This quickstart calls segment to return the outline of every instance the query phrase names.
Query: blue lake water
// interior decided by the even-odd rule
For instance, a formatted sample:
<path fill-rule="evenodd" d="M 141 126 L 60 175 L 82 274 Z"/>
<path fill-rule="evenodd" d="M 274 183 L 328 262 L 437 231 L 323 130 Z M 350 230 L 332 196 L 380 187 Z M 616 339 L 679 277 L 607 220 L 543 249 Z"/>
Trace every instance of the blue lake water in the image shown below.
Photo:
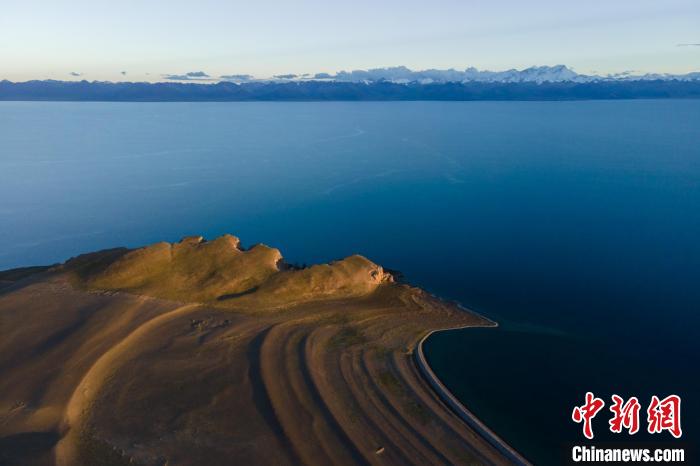
<path fill-rule="evenodd" d="M 700 101 L 594 101 L 584 102 L 219 103 L 0 103 L 0 269 L 61 261 L 82 252 L 123 245 L 133 246 L 195 234 L 213 237 L 231 231 L 248 244 L 263 242 L 280 248 L 289 261 L 314 263 L 359 252 L 390 268 L 401 270 L 409 281 L 487 315 L 502 324 L 498 329 L 467 329 L 434 335 L 427 344 L 427 357 L 447 386 L 474 412 L 526 456 L 542 464 L 557 464 L 564 444 L 583 441 L 580 427 L 570 420 L 571 409 L 590 390 L 608 401 L 610 393 L 639 397 L 645 410 L 649 395 L 682 395 L 684 440 L 698 439 L 700 380 Z M 593 426 L 602 436 L 609 416 L 606 407 Z"/>

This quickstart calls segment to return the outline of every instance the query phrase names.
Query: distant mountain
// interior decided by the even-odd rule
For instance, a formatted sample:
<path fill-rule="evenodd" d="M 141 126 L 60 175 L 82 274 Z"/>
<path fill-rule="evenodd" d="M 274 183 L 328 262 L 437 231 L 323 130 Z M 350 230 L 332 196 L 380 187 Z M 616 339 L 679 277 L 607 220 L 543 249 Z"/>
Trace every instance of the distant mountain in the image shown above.
<path fill-rule="evenodd" d="M 406 68 L 390 68 L 388 74 L 374 70 L 363 72 L 352 72 L 349 77 L 342 73 L 332 79 L 297 81 L 260 81 L 237 83 L 223 81 L 211 84 L 197 83 L 90 82 L 38 81 L 18 82 L 0 81 L 0 100 L 9 101 L 353 101 L 448 100 L 460 101 L 477 100 L 557 100 L 675 98 L 700 98 L 700 79 L 676 79 L 652 77 L 589 79 L 577 74 L 565 67 L 539 67 L 520 71 L 490 72 L 468 71 L 421 71 L 420 76 L 406 75 Z M 471 79 L 453 80 L 469 73 L 473 75 Z"/>
<path fill-rule="evenodd" d="M 481 71 L 472 67 L 466 69 L 462 71 L 453 69 L 443 70 L 432 69 L 420 71 L 413 71 L 403 66 L 365 70 L 357 70 L 349 72 L 342 71 L 328 78 L 338 81 L 349 82 L 366 82 L 389 81 L 399 83 L 419 82 L 423 84 L 457 82 L 463 83 L 470 82 L 489 82 L 512 83 L 533 82 L 537 83 L 572 82 L 583 83 L 587 82 L 610 81 L 669 80 L 689 81 L 700 80 L 700 72 L 691 73 L 682 75 L 656 74 L 635 75 L 630 73 L 603 76 L 579 74 L 564 65 L 554 66 L 535 66 L 521 70 L 513 69 L 502 71 Z"/>

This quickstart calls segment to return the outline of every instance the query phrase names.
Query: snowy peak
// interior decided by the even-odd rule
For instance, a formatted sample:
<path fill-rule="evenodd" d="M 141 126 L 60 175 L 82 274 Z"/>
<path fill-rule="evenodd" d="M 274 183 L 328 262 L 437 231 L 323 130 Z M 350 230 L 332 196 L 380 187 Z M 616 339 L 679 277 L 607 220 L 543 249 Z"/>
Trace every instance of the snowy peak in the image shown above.
<path fill-rule="evenodd" d="M 469 67 L 464 70 L 449 69 L 445 70 L 431 69 L 419 71 L 414 71 L 404 66 L 400 66 L 365 70 L 341 71 L 334 76 L 328 75 L 328 80 L 347 82 L 363 82 L 367 83 L 385 81 L 396 83 L 410 83 L 415 82 L 423 84 L 457 82 L 523 83 L 528 82 L 538 83 L 555 82 L 576 82 L 581 83 L 599 81 L 622 80 L 674 80 L 687 81 L 700 80 L 700 72 L 689 73 L 684 75 L 660 74 L 653 74 L 635 75 L 631 73 L 625 73 L 605 76 L 580 74 L 565 65 L 556 65 L 552 66 L 534 66 L 520 70 L 514 69 L 499 71 L 479 70 L 473 67 Z"/>
<path fill-rule="evenodd" d="M 482 71 L 472 67 L 461 70 L 451 69 L 445 70 L 431 69 L 419 71 L 415 71 L 403 66 L 365 70 L 341 71 L 331 78 L 337 81 L 362 82 L 391 81 L 396 83 L 419 82 L 424 84 L 433 83 L 458 82 L 535 82 L 539 83 L 546 82 L 579 81 L 589 80 L 591 77 L 578 74 L 564 65 L 554 66 L 536 66 L 521 70 L 513 69 L 502 71 Z"/>

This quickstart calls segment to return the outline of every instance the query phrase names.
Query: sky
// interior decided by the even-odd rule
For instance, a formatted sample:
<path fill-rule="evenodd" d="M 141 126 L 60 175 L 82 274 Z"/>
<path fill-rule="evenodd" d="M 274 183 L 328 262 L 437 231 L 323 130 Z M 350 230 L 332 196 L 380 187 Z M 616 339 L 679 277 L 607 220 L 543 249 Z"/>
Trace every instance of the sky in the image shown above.
<path fill-rule="evenodd" d="M 180 75 L 201 71 L 214 78 L 225 75 L 249 74 L 259 78 L 288 73 L 303 74 L 404 65 L 412 69 L 476 68 L 495 70 L 564 64 L 583 74 L 662 72 L 677 74 L 700 70 L 700 0 L 532 0 L 372 0 L 240 1 L 188 0 L 0 0 L 0 79 L 23 81 L 33 79 L 135 81 L 163 81 L 167 75 Z"/>

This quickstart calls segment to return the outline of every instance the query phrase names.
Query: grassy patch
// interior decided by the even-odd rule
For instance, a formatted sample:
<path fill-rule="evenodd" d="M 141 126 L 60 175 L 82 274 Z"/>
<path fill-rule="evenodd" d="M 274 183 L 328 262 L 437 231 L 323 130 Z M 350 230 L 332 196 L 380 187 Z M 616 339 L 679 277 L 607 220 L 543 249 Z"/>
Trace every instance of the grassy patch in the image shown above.
<path fill-rule="evenodd" d="M 21 280 L 34 274 L 40 273 L 45 271 L 51 268 L 51 266 L 35 266 L 31 267 L 16 268 L 8 270 L 0 271 L 0 280 L 12 282 Z"/>
<path fill-rule="evenodd" d="M 356 328 L 352 326 L 344 326 L 340 331 L 331 338 L 328 345 L 330 349 L 336 349 L 343 348 L 363 343 L 367 341 L 364 335 Z"/>
<path fill-rule="evenodd" d="M 419 422 L 423 425 L 427 424 L 432 418 L 432 414 L 424 405 L 417 401 L 413 400 L 408 400 L 404 405 L 408 413 Z"/>
<path fill-rule="evenodd" d="M 390 348 L 383 345 L 376 344 L 371 346 L 372 351 L 374 356 L 377 360 L 382 361 L 388 358 L 395 350 L 394 348 Z"/>
<path fill-rule="evenodd" d="M 447 446 L 447 450 L 453 455 L 460 460 L 460 464 L 464 464 L 466 466 L 477 466 L 481 464 L 465 447 L 458 447 L 450 443 Z"/>
<path fill-rule="evenodd" d="M 379 380 L 382 385 L 394 395 L 402 397 L 406 395 L 406 391 L 404 386 L 403 386 L 398 378 L 388 371 L 383 371 L 379 376 Z"/>
<path fill-rule="evenodd" d="M 404 408 L 408 414 L 423 425 L 427 424 L 432 418 L 432 413 L 421 403 L 412 397 L 398 378 L 387 370 L 379 375 L 379 381 L 389 392 L 401 399 Z"/>
<path fill-rule="evenodd" d="M 347 315 L 339 313 L 332 313 L 334 314 L 326 315 L 319 317 L 316 321 L 317 323 L 323 325 L 345 325 L 349 323 L 349 319 L 348 319 Z"/>
<path fill-rule="evenodd" d="M 129 458 L 123 455 L 108 443 L 96 437 L 91 433 L 81 433 L 78 442 L 78 464 L 89 466 L 132 466 L 137 465 L 140 463 L 130 462 Z"/>

